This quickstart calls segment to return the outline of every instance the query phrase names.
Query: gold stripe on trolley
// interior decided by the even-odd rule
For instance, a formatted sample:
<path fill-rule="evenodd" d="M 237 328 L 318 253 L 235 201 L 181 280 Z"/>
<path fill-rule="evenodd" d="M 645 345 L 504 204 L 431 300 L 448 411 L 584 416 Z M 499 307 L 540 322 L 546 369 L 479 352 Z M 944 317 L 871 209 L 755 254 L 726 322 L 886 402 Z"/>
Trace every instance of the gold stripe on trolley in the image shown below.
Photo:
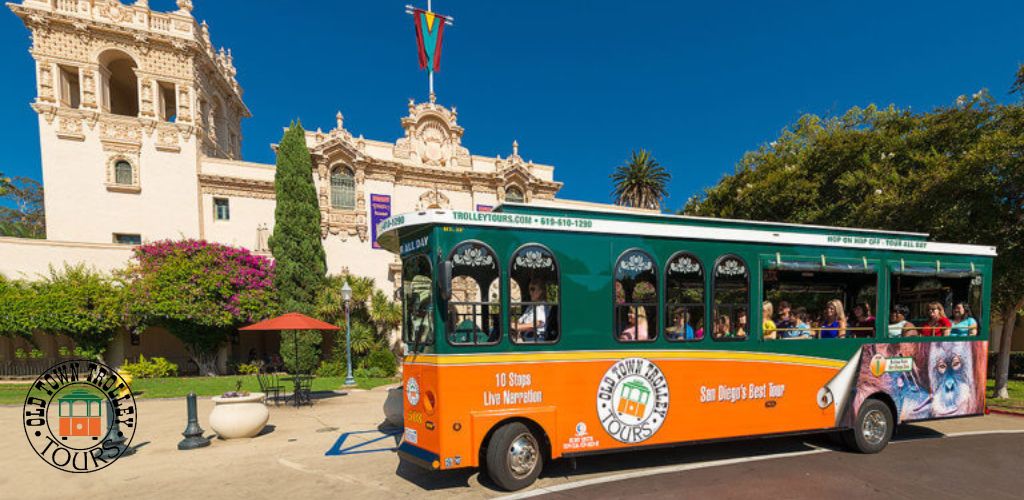
<path fill-rule="evenodd" d="M 450 354 L 450 355 L 429 354 L 407 355 L 404 362 L 414 364 L 453 365 L 515 363 L 556 362 L 568 362 L 614 360 L 632 357 L 638 357 L 650 359 L 679 359 L 725 361 L 756 361 L 836 368 L 845 367 L 846 361 L 795 355 L 747 352 L 691 351 L 628 351 L 611 350 L 607 351 L 513 353 Z"/>

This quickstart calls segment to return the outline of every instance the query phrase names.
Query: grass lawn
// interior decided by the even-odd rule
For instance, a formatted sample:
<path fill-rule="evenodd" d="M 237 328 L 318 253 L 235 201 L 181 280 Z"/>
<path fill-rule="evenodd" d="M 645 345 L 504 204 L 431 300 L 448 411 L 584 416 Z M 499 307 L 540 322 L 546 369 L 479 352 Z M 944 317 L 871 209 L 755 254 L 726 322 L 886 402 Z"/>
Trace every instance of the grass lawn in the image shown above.
<path fill-rule="evenodd" d="M 242 390 L 251 392 L 260 390 L 255 375 L 236 376 L 200 377 L 171 377 L 134 380 L 131 387 L 137 398 L 163 398 L 184 397 L 191 391 L 195 391 L 198 396 L 213 396 L 235 390 L 237 381 L 242 380 Z M 0 404 L 22 404 L 29 387 L 27 384 L 0 384 Z M 343 387 L 344 377 L 314 378 L 312 387 L 314 392 L 336 390 Z M 400 378 L 357 378 L 357 386 L 362 389 L 369 389 L 380 386 L 400 382 Z M 293 392 L 288 382 L 280 381 L 288 393 Z"/>
<path fill-rule="evenodd" d="M 986 403 L 988 407 L 999 409 L 1024 413 L 1024 380 L 1008 380 L 1009 399 L 996 399 L 988 396 L 991 394 L 994 387 L 994 379 L 989 379 L 987 384 L 987 398 Z"/>

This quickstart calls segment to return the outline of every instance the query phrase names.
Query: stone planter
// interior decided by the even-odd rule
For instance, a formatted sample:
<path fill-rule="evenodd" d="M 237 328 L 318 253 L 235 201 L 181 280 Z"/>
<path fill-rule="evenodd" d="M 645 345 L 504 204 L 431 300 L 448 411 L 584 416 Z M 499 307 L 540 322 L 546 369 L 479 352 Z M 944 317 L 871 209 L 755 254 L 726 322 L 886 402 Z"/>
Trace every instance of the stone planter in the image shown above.
<path fill-rule="evenodd" d="M 388 390 L 388 394 L 384 403 L 383 408 L 387 425 L 393 427 L 402 428 L 404 421 L 404 408 L 403 403 L 404 395 L 403 388 L 400 386 Z"/>
<path fill-rule="evenodd" d="M 226 398 L 218 396 L 211 399 L 216 404 L 209 417 L 209 425 L 217 434 L 222 439 L 244 438 L 253 437 L 260 433 L 269 419 L 269 410 L 264 403 L 265 394 L 257 392 L 247 396 Z"/>

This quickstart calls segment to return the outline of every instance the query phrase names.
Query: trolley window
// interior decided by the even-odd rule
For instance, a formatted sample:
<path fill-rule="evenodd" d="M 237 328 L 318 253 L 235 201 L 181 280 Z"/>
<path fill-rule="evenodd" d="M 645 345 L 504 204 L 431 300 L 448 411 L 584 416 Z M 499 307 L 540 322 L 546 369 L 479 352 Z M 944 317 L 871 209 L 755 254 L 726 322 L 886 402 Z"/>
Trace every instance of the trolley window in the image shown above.
<path fill-rule="evenodd" d="M 732 341 L 745 340 L 750 332 L 748 307 L 750 302 L 749 293 L 749 270 L 744 260 L 737 255 L 727 255 L 719 258 L 714 267 L 713 296 L 714 304 L 714 325 L 712 338 L 717 341 Z"/>
<path fill-rule="evenodd" d="M 500 273 L 499 264 L 494 252 L 485 244 L 474 241 L 460 243 L 452 252 L 450 258 L 452 263 L 451 298 L 448 302 L 447 335 L 449 342 L 454 345 L 469 345 L 496 344 L 500 339 L 500 293 L 498 285 Z"/>
<path fill-rule="evenodd" d="M 666 266 L 665 275 L 666 294 L 665 301 L 666 317 L 664 322 L 666 339 L 673 341 L 694 341 L 703 339 L 705 330 L 704 281 L 704 271 L 700 260 L 693 254 L 681 252 L 671 258 Z"/>
<path fill-rule="evenodd" d="M 544 247 L 536 244 L 529 244 L 522 247 L 514 253 L 510 265 L 510 312 L 511 324 L 510 337 L 514 343 L 553 343 L 558 341 L 560 312 L 559 304 L 560 288 L 557 260 L 551 251 Z"/>
<path fill-rule="evenodd" d="M 658 292 L 656 267 L 653 258 L 647 253 L 634 248 L 622 254 L 616 263 L 615 270 L 614 293 L 615 308 L 614 315 L 616 338 L 621 341 L 629 342 L 652 341 L 656 339 L 658 330 L 657 325 Z"/>
<path fill-rule="evenodd" d="M 404 312 L 403 341 L 411 345 L 431 345 L 434 341 L 432 307 L 432 290 L 433 282 L 430 261 L 426 255 L 419 254 L 405 257 L 402 262 L 402 289 Z"/>

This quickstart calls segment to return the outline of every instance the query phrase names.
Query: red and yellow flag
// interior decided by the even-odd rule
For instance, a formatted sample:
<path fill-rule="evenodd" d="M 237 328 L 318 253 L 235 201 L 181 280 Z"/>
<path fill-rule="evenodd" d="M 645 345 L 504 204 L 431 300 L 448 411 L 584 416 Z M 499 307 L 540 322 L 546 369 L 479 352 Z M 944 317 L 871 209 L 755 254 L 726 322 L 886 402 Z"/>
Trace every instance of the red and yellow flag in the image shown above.
<path fill-rule="evenodd" d="M 418 55 L 420 68 L 432 72 L 439 71 L 442 45 L 442 40 L 445 22 L 445 17 L 432 12 L 416 9 L 413 13 L 418 49 Z"/>

